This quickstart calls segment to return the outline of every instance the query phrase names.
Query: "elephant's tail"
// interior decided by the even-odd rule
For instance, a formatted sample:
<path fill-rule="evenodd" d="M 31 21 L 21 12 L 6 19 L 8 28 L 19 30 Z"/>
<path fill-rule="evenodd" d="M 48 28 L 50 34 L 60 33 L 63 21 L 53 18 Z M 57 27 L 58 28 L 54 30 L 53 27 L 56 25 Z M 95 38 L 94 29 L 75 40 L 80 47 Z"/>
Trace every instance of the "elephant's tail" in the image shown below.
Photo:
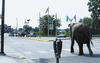
<path fill-rule="evenodd" d="M 91 41 L 92 46 L 94 46 L 93 42 Z"/>

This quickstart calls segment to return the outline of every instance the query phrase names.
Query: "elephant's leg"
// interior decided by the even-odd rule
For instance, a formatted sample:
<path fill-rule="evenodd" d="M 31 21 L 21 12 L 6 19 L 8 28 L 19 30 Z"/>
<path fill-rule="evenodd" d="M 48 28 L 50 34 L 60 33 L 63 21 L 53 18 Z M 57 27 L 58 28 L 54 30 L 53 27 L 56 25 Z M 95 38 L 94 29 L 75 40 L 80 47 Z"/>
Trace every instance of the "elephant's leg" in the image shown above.
<path fill-rule="evenodd" d="M 87 45 L 89 52 L 90 56 L 94 55 L 93 54 L 92 49 L 91 51 L 90 43 L 87 43 Z"/>
<path fill-rule="evenodd" d="M 72 37 L 71 42 L 71 53 L 74 53 L 74 47 L 73 49 L 74 43 L 74 39 Z"/>
<path fill-rule="evenodd" d="M 77 44 L 79 45 L 79 55 L 78 53 L 79 56 L 84 55 L 83 50 L 83 44 L 81 43 Z"/>

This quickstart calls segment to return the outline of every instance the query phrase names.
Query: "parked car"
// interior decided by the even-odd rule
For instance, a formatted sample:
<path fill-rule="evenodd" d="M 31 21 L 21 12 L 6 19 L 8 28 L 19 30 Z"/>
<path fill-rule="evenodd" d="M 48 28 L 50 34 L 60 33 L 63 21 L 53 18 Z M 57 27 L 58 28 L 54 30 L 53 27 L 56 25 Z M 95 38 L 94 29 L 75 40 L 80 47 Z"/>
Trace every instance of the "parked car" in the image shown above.
<path fill-rule="evenodd" d="M 14 33 L 9 33 L 9 36 L 14 36 Z"/>
<path fill-rule="evenodd" d="M 63 40 L 66 39 L 67 36 L 64 34 L 60 34 L 56 36 L 58 37 L 56 38 L 63 39 Z"/>
<path fill-rule="evenodd" d="M 33 37 L 33 34 L 28 34 L 25 36 L 29 37 Z"/>
<path fill-rule="evenodd" d="M 30 37 L 36 37 L 36 33 L 32 33 L 34 34 L 28 34 L 25 36 Z"/>

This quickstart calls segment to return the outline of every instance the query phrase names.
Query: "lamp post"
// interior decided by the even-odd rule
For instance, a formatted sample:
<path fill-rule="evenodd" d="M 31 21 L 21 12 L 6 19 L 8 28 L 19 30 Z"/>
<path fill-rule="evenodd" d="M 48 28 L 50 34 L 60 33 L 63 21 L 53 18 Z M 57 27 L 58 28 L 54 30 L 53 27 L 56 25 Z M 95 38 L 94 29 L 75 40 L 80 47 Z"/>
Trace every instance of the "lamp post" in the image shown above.
<path fill-rule="evenodd" d="M 0 54 L 3 55 L 5 55 L 4 50 L 4 21 L 5 9 L 5 0 L 2 0 L 2 10 L 1 23 L 1 50 Z"/>

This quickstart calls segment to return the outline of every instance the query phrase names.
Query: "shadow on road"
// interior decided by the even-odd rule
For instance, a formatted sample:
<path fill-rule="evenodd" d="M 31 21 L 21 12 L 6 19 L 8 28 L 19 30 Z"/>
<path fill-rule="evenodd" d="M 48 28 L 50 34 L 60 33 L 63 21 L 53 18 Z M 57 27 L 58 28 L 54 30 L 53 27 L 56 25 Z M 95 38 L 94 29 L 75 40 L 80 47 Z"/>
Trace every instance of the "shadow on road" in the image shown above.
<path fill-rule="evenodd" d="M 50 61 L 50 60 L 45 58 L 41 58 L 39 59 L 31 59 L 36 63 L 49 63 Z"/>
<path fill-rule="evenodd" d="M 62 57 L 59 62 L 62 63 L 99 63 L 100 61 L 100 54 L 95 54 L 92 56 L 88 55 L 90 54 L 86 54 L 82 56 L 77 56 L 79 55 L 72 56 Z M 41 58 L 39 59 L 34 59 L 32 60 L 36 63 L 56 63 L 56 62 L 55 58 Z M 73 53 L 73 55 L 74 55 L 74 54 Z"/>
<path fill-rule="evenodd" d="M 94 53 L 93 56 L 91 56 L 87 53 L 85 53 L 85 54 L 81 56 L 86 57 L 96 58 L 100 58 L 100 54 L 99 53 L 97 54 Z M 74 53 L 72 54 L 78 56 L 78 53 Z M 80 55 L 79 57 L 81 57 Z"/>
<path fill-rule="evenodd" d="M 40 63 L 48 63 L 50 61 L 47 59 L 41 58 L 39 59 Z"/>
<path fill-rule="evenodd" d="M 85 54 L 82 56 L 88 57 L 99 58 L 100 58 L 100 54 L 93 54 L 93 56 L 88 55 L 90 54 Z"/>

